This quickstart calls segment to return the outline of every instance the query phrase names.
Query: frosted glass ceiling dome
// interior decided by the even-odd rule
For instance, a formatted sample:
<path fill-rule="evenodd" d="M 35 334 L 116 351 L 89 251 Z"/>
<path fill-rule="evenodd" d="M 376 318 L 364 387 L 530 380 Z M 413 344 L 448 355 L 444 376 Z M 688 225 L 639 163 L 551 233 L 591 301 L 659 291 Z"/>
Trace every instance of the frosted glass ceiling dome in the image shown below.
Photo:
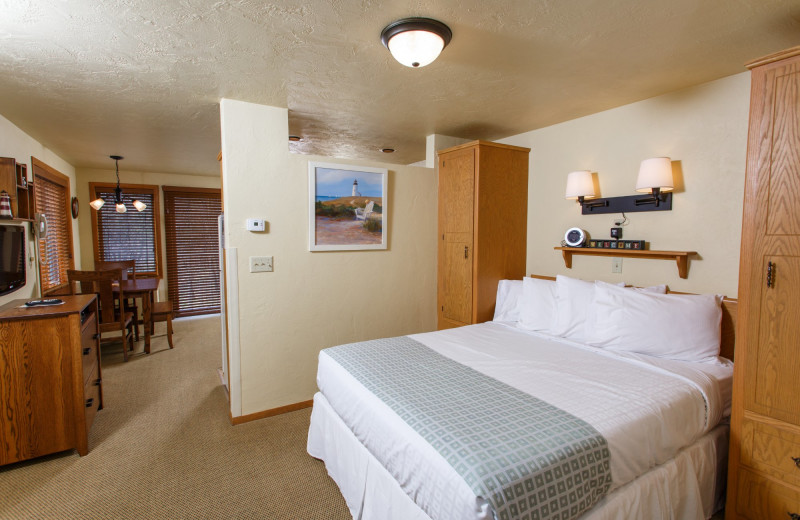
<path fill-rule="evenodd" d="M 452 31 L 444 24 L 436 20 L 425 18 L 406 18 L 394 22 L 385 27 L 381 34 L 381 41 L 390 51 L 395 59 L 403 65 L 414 68 L 422 67 L 433 62 L 452 39 Z"/>

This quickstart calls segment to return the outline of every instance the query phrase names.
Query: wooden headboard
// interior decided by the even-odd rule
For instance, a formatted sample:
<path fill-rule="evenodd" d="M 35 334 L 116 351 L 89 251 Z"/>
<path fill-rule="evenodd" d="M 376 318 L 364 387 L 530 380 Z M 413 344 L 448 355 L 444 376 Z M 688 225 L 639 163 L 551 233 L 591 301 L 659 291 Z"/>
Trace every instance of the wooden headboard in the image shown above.
<path fill-rule="evenodd" d="M 725 297 L 722 303 L 722 314 L 720 356 L 734 361 L 735 341 L 735 335 L 738 307 L 738 300 Z M 532 278 L 555 281 L 555 277 L 530 274 Z M 680 294 L 694 294 L 692 293 L 677 292 L 668 290 L 669 293 Z"/>

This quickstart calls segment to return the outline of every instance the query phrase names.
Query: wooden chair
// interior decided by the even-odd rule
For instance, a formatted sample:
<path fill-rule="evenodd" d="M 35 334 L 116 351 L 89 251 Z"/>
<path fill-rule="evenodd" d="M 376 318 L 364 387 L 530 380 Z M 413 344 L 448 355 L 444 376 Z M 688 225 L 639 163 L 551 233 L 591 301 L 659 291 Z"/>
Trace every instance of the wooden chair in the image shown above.
<path fill-rule="evenodd" d="M 67 275 L 71 294 L 98 294 L 100 313 L 99 327 L 101 338 L 101 343 L 122 340 L 124 361 L 128 362 L 128 351 L 133 349 L 132 312 L 116 312 L 114 302 L 115 298 L 113 283 L 122 279 L 122 269 L 100 271 L 88 271 L 68 270 Z M 115 336 L 111 338 L 102 338 L 105 333 L 119 332 L 121 336 Z M 120 286 L 118 296 L 120 301 L 124 301 L 124 293 Z"/>
<path fill-rule="evenodd" d="M 374 205 L 374 201 L 370 201 L 364 208 L 355 208 L 355 214 L 356 220 L 362 220 L 366 221 L 369 217 L 373 211 Z"/>
<path fill-rule="evenodd" d="M 170 349 L 174 348 L 172 336 L 173 332 L 172 325 L 172 320 L 174 317 L 173 306 L 171 301 L 167 300 L 162 302 L 155 302 L 151 310 L 151 321 L 154 322 L 166 321 L 168 342 Z"/>
<path fill-rule="evenodd" d="M 135 260 L 128 260 L 126 261 L 96 261 L 95 266 L 96 270 L 101 271 L 105 270 L 122 269 L 122 280 L 136 279 L 135 264 Z M 130 298 L 124 301 L 124 310 L 133 314 L 133 324 L 135 336 L 135 340 L 139 342 L 139 328 L 140 320 L 135 298 Z"/>

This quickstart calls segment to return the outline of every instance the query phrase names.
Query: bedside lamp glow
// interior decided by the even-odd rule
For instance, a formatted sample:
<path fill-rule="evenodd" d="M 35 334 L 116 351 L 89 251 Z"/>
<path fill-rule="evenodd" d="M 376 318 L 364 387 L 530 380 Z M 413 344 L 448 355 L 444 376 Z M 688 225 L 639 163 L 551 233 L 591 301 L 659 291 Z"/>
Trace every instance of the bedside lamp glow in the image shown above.
<path fill-rule="evenodd" d="M 636 200 L 636 205 L 652 204 L 659 205 L 663 198 L 662 193 L 670 192 L 674 189 L 674 185 L 672 171 L 671 159 L 667 157 L 660 157 L 643 160 L 641 164 L 635 190 L 644 193 L 652 193 L 652 197 Z"/>
<path fill-rule="evenodd" d="M 577 200 L 579 204 L 583 205 L 585 199 L 590 199 L 596 196 L 591 172 L 586 170 L 572 172 L 568 174 L 565 196 L 566 199 Z"/>

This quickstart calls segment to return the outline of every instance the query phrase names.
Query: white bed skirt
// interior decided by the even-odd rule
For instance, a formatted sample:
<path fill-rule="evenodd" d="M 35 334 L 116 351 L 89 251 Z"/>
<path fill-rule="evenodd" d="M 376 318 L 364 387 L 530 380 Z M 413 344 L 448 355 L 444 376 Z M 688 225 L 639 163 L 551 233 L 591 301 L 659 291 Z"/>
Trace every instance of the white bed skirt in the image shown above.
<path fill-rule="evenodd" d="M 727 467 L 728 425 L 720 425 L 668 461 L 614 491 L 583 516 L 581 520 L 602 520 L 640 518 L 657 519 L 706 520 L 722 506 Z M 338 484 L 354 520 L 432 520 L 402 489 L 396 480 L 358 440 L 320 392 L 314 398 L 307 448 L 310 455 L 323 461 L 330 476 Z M 484 520 L 484 516 L 476 514 L 475 520 Z"/>

